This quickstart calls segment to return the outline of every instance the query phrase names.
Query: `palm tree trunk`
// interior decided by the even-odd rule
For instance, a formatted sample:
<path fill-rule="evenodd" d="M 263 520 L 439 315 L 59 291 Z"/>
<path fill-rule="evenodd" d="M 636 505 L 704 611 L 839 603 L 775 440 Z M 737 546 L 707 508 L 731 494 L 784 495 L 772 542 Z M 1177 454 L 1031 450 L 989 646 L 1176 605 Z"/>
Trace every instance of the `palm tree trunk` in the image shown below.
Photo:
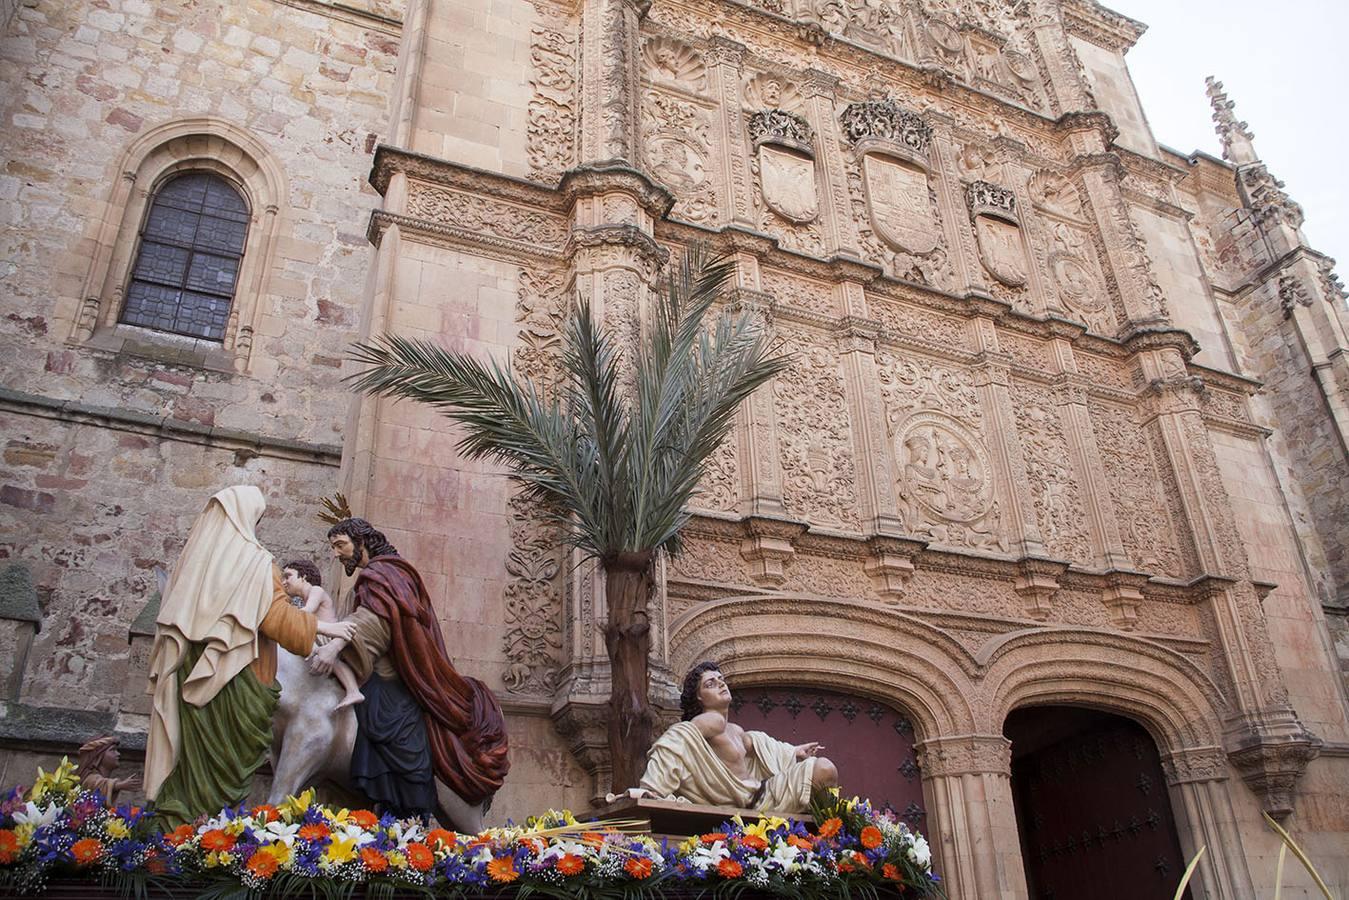
<path fill-rule="evenodd" d="M 650 626 L 647 607 L 653 584 L 654 551 L 621 553 L 601 562 L 605 570 L 608 619 L 605 630 L 606 647 L 611 666 L 611 688 L 608 723 L 608 742 L 612 767 L 612 791 L 617 792 L 637 785 L 644 771 L 646 755 L 653 739 L 654 716 L 649 703 L 649 672 Z"/>

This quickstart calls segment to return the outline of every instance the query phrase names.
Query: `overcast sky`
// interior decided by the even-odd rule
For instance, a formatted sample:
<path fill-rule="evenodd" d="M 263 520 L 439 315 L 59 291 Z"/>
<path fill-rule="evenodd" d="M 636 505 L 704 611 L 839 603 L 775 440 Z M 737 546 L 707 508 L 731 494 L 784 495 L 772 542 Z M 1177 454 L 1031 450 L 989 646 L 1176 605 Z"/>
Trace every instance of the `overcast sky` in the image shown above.
<path fill-rule="evenodd" d="M 1345 95 L 1349 87 L 1349 50 L 1343 40 L 1349 29 L 1349 4 L 1341 0 L 1102 0 L 1106 6 L 1150 26 L 1126 58 L 1156 140 L 1184 154 L 1198 149 L 1220 157 L 1222 151 L 1211 121 L 1211 108 L 1204 91 L 1204 76 L 1211 74 L 1223 82 L 1238 118 L 1249 123 L 1259 155 L 1275 176 L 1286 182 L 1286 190 L 1306 211 L 1305 233 L 1311 246 L 1341 261 L 1336 272 L 1349 281 L 1349 179 L 1343 171 L 1349 140 Z"/>

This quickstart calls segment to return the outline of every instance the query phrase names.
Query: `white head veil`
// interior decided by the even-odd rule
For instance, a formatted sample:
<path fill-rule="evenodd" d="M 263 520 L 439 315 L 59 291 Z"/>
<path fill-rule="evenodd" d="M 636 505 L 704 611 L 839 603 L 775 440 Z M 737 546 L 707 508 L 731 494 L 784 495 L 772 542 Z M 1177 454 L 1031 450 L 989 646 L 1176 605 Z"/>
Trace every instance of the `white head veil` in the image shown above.
<path fill-rule="evenodd" d="M 212 496 L 193 527 L 163 592 L 149 664 L 149 691 L 154 697 L 147 743 L 144 784 L 147 796 L 153 800 L 176 764 L 180 748 L 179 697 L 177 674 L 190 643 L 204 644 L 204 649 L 182 686 L 182 700 L 201 708 L 259 655 L 258 627 L 269 611 L 273 594 L 272 557 L 257 540 L 254 529 L 267 504 L 260 490 L 252 485 L 227 488 Z"/>

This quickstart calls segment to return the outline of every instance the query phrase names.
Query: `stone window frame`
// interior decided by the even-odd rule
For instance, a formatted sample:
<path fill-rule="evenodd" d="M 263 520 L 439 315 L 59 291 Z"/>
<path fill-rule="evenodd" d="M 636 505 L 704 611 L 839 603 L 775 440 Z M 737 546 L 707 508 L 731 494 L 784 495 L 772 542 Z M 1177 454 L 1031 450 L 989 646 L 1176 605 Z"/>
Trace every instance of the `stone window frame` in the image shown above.
<path fill-rule="evenodd" d="M 171 363 L 245 374 L 251 369 L 253 345 L 275 259 L 288 192 L 282 168 L 264 144 L 245 129 L 220 119 L 201 117 L 171 121 L 149 130 L 127 147 L 116 170 L 121 173 L 101 216 L 94 221 L 86 240 L 90 260 L 70 341 L 79 345 L 154 358 Z M 119 322 L 144 223 L 156 191 L 171 178 L 194 171 L 222 177 L 241 193 L 251 213 L 232 307 L 222 342 L 200 339 Z"/>

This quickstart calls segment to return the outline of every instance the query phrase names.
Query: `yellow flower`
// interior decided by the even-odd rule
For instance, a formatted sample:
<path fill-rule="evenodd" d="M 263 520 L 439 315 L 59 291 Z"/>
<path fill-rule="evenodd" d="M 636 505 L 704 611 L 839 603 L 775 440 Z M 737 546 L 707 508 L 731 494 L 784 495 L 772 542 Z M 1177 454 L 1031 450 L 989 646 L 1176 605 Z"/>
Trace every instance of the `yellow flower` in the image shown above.
<path fill-rule="evenodd" d="M 407 859 L 405 854 L 398 850 L 392 850 L 386 853 L 386 857 L 391 867 L 401 869 L 407 868 Z"/>
<path fill-rule="evenodd" d="M 30 799 L 36 803 L 51 795 L 57 795 L 52 798 L 71 797 L 78 791 L 80 783 L 76 765 L 64 756 L 58 767 L 49 774 L 39 767 L 38 774 L 30 793 Z"/>
<path fill-rule="evenodd" d="M 701 838 L 696 835 L 689 838 L 680 844 L 678 849 L 681 856 L 685 856 L 690 854 L 701 846 Z"/>
<path fill-rule="evenodd" d="M 124 821 L 118 818 L 109 818 L 105 823 L 105 829 L 109 837 L 116 839 L 124 838 L 129 834 L 129 830 Z"/>
<path fill-rule="evenodd" d="M 260 848 L 259 852 L 266 853 L 276 859 L 278 865 L 284 865 L 291 860 L 292 852 L 291 848 L 281 841 L 277 841 Z"/>
<path fill-rule="evenodd" d="M 277 807 L 279 814 L 288 823 L 302 817 L 314 800 L 315 792 L 313 788 L 309 788 L 297 796 L 288 796 L 285 801 Z"/>
<path fill-rule="evenodd" d="M 350 861 L 355 858 L 356 852 L 355 839 L 333 835 L 331 842 L 325 852 L 325 860 L 332 865 L 339 865 Z"/>
<path fill-rule="evenodd" d="M 16 835 L 20 849 L 26 847 L 30 842 L 36 827 L 33 823 L 18 823 L 13 829 Z"/>

